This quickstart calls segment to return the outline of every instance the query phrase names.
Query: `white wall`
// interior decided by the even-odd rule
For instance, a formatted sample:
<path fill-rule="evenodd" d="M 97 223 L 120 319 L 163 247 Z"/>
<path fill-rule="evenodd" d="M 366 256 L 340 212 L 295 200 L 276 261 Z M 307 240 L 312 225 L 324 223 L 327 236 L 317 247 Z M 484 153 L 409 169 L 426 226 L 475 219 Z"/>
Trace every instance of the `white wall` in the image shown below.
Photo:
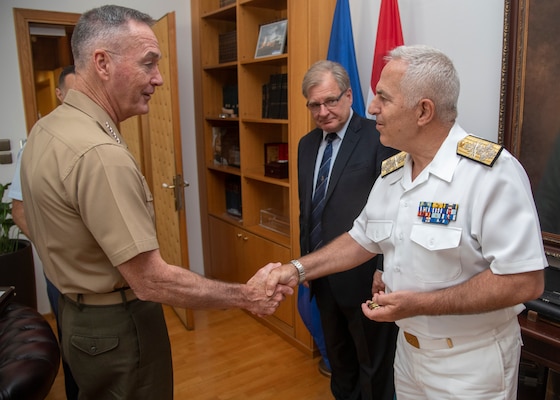
<path fill-rule="evenodd" d="M 496 141 L 498 130 L 500 81 L 502 49 L 504 0 L 398 0 L 405 45 L 418 44 L 430 45 L 444 51 L 453 61 L 458 71 L 461 81 L 461 92 L 458 106 L 459 112 L 458 121 L 467 132 Z M 366 102 L 371 74 L 371 66 L 377 30 L 380 0 L 349 0 L 361 83 Z"/>
<path fill-rule="evenodd" d="M 503 0 L 398 0 L 405 44 L 425 43 L 441 49 L 452 58 L 461 77 L 462 88 L 459 103 L 459 120 L 466 130 L 480 136 L 493 140 L 497 140 L 503 21 Z M 182 135 L 183 140 L 184 176 L 190 184 L 186 192 L 190 266 L 194 270 L 203 274 L 203 268 L 195 145 L 195 137 L 192 83 L 192 58 L 190 8 L 190 0 L 115 0 L 115 4 L 136 8 L 157 18 L 172 10 L 176 12 Z M 88 9 L 107 3 L 100 0 L 77 1 L 73 0 L 1 0 L 0 5 L 0 88 L 0 138 L 11 139 L 13 148 L 26 136 L 22 94 L 13 20 L 13 8 L 24 8 L 82 13 Z M 380 0 L 349 0 L 352 14 L 355 42 L 362 87 L 366 98 L 369 83 L 378 18 Z M 40 312 L 49 312 L 40 265 L 37 272 L 39 305 Z M 13 165 L 0 165 L 0 182 L 10 182 L 13 175 Z"/>

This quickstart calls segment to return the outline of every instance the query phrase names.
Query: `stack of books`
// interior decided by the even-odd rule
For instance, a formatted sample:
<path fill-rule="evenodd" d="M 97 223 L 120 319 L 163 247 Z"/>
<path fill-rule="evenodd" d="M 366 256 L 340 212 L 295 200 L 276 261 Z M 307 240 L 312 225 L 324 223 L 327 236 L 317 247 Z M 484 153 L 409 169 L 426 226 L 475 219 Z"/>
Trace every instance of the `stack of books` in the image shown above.
<path fill-rule="evenodd" d="M 287 89 L 288 83 L 287 78 L 287 74 L 275 74 L 271 75 L 268 82 L 262 86 L 262 118 L 281 119 L 288 119 L 288 108 Z"/>

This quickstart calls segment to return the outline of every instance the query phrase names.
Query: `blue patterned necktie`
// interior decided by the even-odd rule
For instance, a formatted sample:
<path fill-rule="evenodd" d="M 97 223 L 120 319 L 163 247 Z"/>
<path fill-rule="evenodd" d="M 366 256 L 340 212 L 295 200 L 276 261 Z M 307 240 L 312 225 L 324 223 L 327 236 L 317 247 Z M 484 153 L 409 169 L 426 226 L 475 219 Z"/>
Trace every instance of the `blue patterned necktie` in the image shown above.
<path fill-rule="evenodd" d="M 332 143 L 337 137 L 337 133 L 329 133 L 326 137 L 327 144 L 322 159 L 317 177 L 315 191 L 312 200 L 311 227 L 310 244 L 312 251 L 322 246 L 321 224 L 322 214 L 325 202 L 325 197 L 332 155 Z"/>

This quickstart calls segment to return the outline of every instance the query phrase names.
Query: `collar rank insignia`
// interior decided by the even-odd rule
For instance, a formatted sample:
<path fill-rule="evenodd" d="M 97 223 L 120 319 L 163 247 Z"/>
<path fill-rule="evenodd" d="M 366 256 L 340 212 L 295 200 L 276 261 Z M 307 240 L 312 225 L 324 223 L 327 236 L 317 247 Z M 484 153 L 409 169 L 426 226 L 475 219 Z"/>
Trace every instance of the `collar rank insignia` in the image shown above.
<path fill-rule="evenodd" d="M 502 146 L 484 139 L 469 135 L 458 142 L 457 149 L 457 154 L 464 157 L 474 160 L 487 166 L 492 167 L 494 163 L 497 159 L 503 148 Z"/>
<path fill-rule="evenodd" d="M 450 221 L 456 221 L 457 217 L 458 208 L 458 204 L 452 204 L 437 202 L 427 202 L 423 201 L 419 203 L 418 212 L 418 216 L 422 218 L 422 222 L 439 224 L 448 225 Z"/>
<path fill-rule="evenodd" d="M 407 153 L 403 151 L 387 159 L 382 162 L 381 171 L 381 176 L 383 177 L 399 169 L 404 166 L 405 161 Z"/>

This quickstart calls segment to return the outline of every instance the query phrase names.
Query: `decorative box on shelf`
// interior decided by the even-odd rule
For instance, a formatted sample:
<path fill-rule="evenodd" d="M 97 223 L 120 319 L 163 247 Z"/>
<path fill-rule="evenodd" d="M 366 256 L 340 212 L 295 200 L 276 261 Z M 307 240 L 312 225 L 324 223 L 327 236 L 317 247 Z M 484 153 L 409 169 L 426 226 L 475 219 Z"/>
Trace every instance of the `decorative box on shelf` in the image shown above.
<path fill-rule="evenodd" d="M 265 163 L 265 169 L 264 176 L 281 179 L 288 178 L 289 175 L 288 170 L 288 143 L 266 143 L 264 146 L 265 151 L 264 155 Z"/>
<path fill-rule="evenodd" d="M 273 231 L 284 235 L 289 236 L 290 226 L 289 217 L 282 215 L 280 211 L 270 208 L 266 209 L 260 209 L 260 226 Z"/>
<path fill-rule="evenodd" d="M 264 176 L 271 177 L 279 179 L 284 179 L 289 177 L 288 165 L 288 161 L 284 160 L 280 161 L 275 161 L 265 164 L 265 171 Z"/>

